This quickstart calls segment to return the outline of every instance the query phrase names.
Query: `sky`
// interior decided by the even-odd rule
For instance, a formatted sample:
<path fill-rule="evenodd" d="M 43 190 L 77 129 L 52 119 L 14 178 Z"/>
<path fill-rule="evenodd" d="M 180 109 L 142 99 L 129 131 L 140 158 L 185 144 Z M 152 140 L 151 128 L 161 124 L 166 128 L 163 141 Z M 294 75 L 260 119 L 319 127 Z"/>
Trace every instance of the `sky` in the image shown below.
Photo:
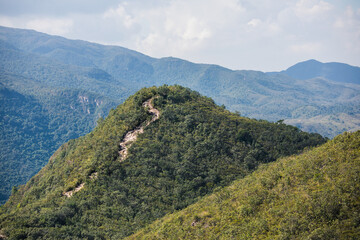
<path fill-rule="evenodd" d="M 276 71 L 283 70 L 298 62 L 313 59 L 323 62 L 341 62 L 360 67 L 360 0 L 133 0 L 129 1 L 115 0 L 0 0 L 0 25 L 10 27 L 31 29 L 72 39 L 79 39 L 103 44 L 123 46 L 157 58 L 172 56 L 198 63 L 216 64 L 235 70 L 250 69 L 248 70 Z"/>

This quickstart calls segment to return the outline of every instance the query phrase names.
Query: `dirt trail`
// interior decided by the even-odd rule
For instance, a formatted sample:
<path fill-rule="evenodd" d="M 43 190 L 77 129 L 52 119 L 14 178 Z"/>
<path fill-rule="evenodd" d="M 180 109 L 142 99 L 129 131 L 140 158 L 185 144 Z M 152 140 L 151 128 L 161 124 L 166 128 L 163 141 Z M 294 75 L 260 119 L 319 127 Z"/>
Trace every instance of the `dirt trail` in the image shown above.
<path fill-rule="evenodd" d="M 142 104 L 144 108 L 149 108 L 148 112 L 153 115 L 151 120 L 149 121 L 144 122 L 133 130 L 127 132 L 120 144 L 121 150 L 119 153 L 120 157 L 120 161 L 124 161 L 126 158 L 128 154 L 128 150 L 132 144 L 136 139 L 138 135 L 144 132 L 144 128 L 149 125 L 160 117 L 160 112 L 156 109 L 153 107 L 152 102 L 154 98 L 150 98 Z M 75 193 L 79 191 L 84 187 L 85 183 L 81 183 L 80 185 L 73 190 L 69 191 L 63 193 L 63 195 L 69 198 Z M 97 178 L 97 172 L 94 172 L 88 177 L 93 180 Z"/>
<path fill-rule="evenodd" d="M 119 152 L 120 157 L 120 161 L 124 161 L 126 158 L 128 154 L 128 150 L 132 144 L 136 139 L 138 135 L 144 132 L 144 128 L 149 125 L 160 117 L 160 112 L 156 109 L 153 107 L 152 102 L 154 98 L 151 98 L 144 102 L 143 105 L 144 108 L 149 108 L 148 112 L 153 115 L 151 120 L 143 123 L 135 128 L 135 129 L 128 132 L 126 134 L 120 144 L 121 149 Z"/>
<path fill-rule="evenodd" d="M 71 197 L 74 193 L 79 191 L 84 187 L 85 183 L 83 183 L 81 184 L 73 190 L 66 192 L 63 193 L 64 196 Z"/>

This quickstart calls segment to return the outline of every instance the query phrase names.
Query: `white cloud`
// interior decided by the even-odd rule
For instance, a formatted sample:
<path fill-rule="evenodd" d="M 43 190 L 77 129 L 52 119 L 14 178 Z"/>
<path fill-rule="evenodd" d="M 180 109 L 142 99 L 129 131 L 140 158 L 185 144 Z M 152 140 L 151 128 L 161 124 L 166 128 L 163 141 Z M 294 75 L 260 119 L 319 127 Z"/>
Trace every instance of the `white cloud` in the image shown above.
<path fill-rule="evenodd" d="M 16 27 L 16 26 L 11 19 L 12 18 L 6 17 L 0 17 L 0 24 L 1 26 Z"/>
<path fill-rule="evenodd" d="M 31 0 L 40 4 L 36 9 L 29 5 L 29 1 L 24 6 L 20 4 L 12 4 L 10 9 L 3 8 L 0 12 L 0 24 L 13 27 L 32 28 L 46 33 L 62 35 L 66 37 L 80 39 L 109 44 L 116 44 L 139 51 L 154 57 L 174 56 L 197 62 L 213 63 L 236 69 L 256 69 L 268 71 L 284 69 L 293 63 L 309 58 L 313 58 L 325 61 L 341 61 L 360 66 L 360 7 L 350 0 L 278 0 L 274 1 L 266 0 L 199 0 L 195 1 L 187 0 L 134 0 L 130 1 L 120 0 L 112 0 L 102 5 L 92 0 L 82 0 L 76 3 L 75 9 L 71 10 L 62 9 L 54 15 L 54 9 L 48 9 L 51 4 L 41 5 L 39 0 Z M 58 7 L 70 7 L 70 1 L 58 2 L 51 0 Z M 11 9 L 11 15 L 6 15 Z M 5 6 L 6 0 L 1 6 Z"/>
<path fill-rule="evenodd" d="M 304 20 L 311 20 L 312 18 L 322 16 L 320 15 L 325 14 L 333 8 L 333 5 L 325 1 L 313 0 L 301 0 L 296 3 L 295 10 L 295 14 L 300 18 Z"/>
<path fill-rule="evenodd" d="M 126 28 L 128 28 L 132 27 L 135 22 L 135 20 L 132 16 L 127 13 L 125 8 L 126 4 L 125 5 L 119 4 L 117 8 L 111 8 L 106 11 L 103 15 L 104 18 L 107 19 L 111 19 L 117 21 L 118 21 L 123 24 Z"/>
<path fill-rule="evenodd" d="M 136 49 L 151 55 L 159 57 L 171 55 L 181 57 L 186 57 L 193 52 L 206 48 L 213 39 L 216 34 L 222 35 L 223 28 L 231 28 L 230 22 L 238 18 L 239 14 L 244 13 L 244 9 L 236 0 L 202 0 L 194 2 L 177 0 L 173 0 L 167 4 L 147 9 L 137 9 L 136 20 L 142 27 L 141 32 L 138 36 Z M 131 8 L 130 4 L 128 7 Z"/>
<path fill-rule="evenodd" d="M 260 19 L 256 18 L 253 19 L 246 24 L 253 27 L 256 27 L 262 23 L 262 21 Z"/>
<path fill-rule="evenodd" d="M 27 22 L 25 26 L 27 28 L 33 29 L 41 32 L 45 32 L 50 34 L 61 35 L 67 34 L 71 29 L 73 25 L 73 21 L 70 19 L 56 19 L 46 18 L 42 18 L 40 19 L 33 19 Z"/>
<path fill-rule="evenodd" d="M 321 44 L 317 43 L 302 43 L 298 44 L 295 44 L 290 46 L 290 50 L 294 53 L 301 54 L 317 54 L 321 49 Z"/>

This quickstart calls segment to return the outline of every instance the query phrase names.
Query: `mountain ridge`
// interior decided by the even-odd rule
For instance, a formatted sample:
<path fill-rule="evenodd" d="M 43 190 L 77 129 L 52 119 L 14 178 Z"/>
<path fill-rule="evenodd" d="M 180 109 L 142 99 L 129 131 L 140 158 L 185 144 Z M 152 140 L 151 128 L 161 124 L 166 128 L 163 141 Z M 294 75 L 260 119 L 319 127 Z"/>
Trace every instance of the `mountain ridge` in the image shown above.
<path fill-rule="evenodd" d="M 35 99 L 45 106 L 52 106 L 55 112 L 59 111 L 68 116 L 67 123 L 59 123 L 59 128 L 64 129 L 63 125 L 73 126 L 76 121 L 83 125 L 67 131 L 57 131 L 54 124 L 43 134 L 56 135 L 55 139 L 67 139 L 71 136 L 75 138 L 85 134 L 90 130 L 79 131 L 78 129 L 88 129 L 89 124 L 95 127 L 97 117 L 105 117 L 110 109 L 115 107 L 129 96 L 144 87 L 178 84 L 190 88 L 214 99 L 216 103 L 249 118 L 263 119 L 273 122 L 281 120 L 308 131 L 316 132 L 330 138 L 345 131 L 360 129 L 359 117 L 360 93 L 360 84 L 336 82 L 320 77 L 303 80 L 299 80 L 282 73 L 273 74 L 247 70 L 231 70 L 217 65 L 205 64 L 198 64 L 172 57 L 156 59 L 126 48 L 114 46 L 105 46 L 80 40 L 70 40 L 33 31 L 0 27 L 0 82 L 2 86 Z M 79 103 L 79 97 L 72 94 L 71 103 L 60 97 L 52 98 L 61 91 L 68 92 L 70 87 L 81 93 L 94 94 L 106 100 L 106 110 L 99 115 L 95 114 L 88 124 L 83 121 L 87 113 L 80 112 L 76 115 L 70 107 Z M 3 144 L 1 154 L 10 156 L 0 162 L 12 162 L 19 166 L 15 169 L 4 169 L 5 177 L 15 176 L 13 170 L 19 171 L 24 162 L 28 161 L 30 156 L 42 152 L 41 142 L 34 148 L 26 148 L 21 151 L 29 153 L 24 159 L 20 157 L 10 157 L 13 151 Z M 11 125 L 6 128 L 8 140 L 23 145 L 28 141 L 16 126 Z M 0 195 L 6 198 L 10 193 L 11 187 L 26 181 L 7 181 L 6 191 L 1 190 Z M 44 166 L 50 153 L 45 156 L 40 154 L 36 166 Z M 28 114 L 38 115 L 39 107 L 28 104 Z M 31 118 L 31 125 L 44 125 L 38 118 Z M 10 116 L 18 114 L 14 105 L 9 104 Z M 33 142 L 39 139 L 35 133 L 27 137 Z M 49 117 L 49 124 L 55 122 L 54 114 Z M 30 176 L 27 171 L 34 173 L 32 169 L 26 169 L 23 174 Z M 53 146 L 59 146 L 59 142 L 53 142 Z M 0 113 L 4 113 L 4 109 L 9 106 L 4 106 Z M 5 120 L 0 117 L 1 125 Z M 0 199 L 0 203 L 6 199 Z"/>
<path fill-rule="evenodd" d="M 300 62 L 292 66 L 285 70 L 279 73 L 284 73 L 292 77 L 297 78 L 302 80 L 314 78 L 319 77 L 323 77 L 333 81 L 339 82 L 359 84 L 360 82 L 360 68 L 347 64 L 336 62 L 331 62 L 323 63 L 313 59 L 302 62 Z"/>
<path fill-rule="evenodd" d="M 319 84 L 314 88 L 306 88 L 309 84 L 305 84 L 295 78 L 289 79 L 284 71 L 275 74 L 241 70 L 234 71 L 220 66 L 208 64 L 196 64 L 177 58 L 166 58 L 156 59 L 131 50 L 120 47 L 107 46 L 79 41 L 86 46 L 77 46 L 77 51 L 82 53 L 75 57 L 80 57 L 79 62 L 85 56 L 93 62 L 89 66 L 101 69 L 109 74 L 117 81 L 123 82 L 125 88 L 129 89 L 127 96 L 139 89 L 133 86 L 145 87 L 155 85 L 159 86 L 163 84 L 177 84 L 189 87 L 213 98 L 219 104 L 223 104 L 233 111 L 242 112 L 245 116 L 273 121 L 292 118 L 292 111 L 296 110 L 299 104 L 306 105 L 322 105 L 337 97 L 327 95 L 336 87 L 333 83 Z M 71 42 L 76 40 L 69 40 L 61 38 L 62 42 L 48 45 L 40 41 L 39 45 L 53 50 L 55 54 L 47 57 L 68 63 L 71 58 L 56 54 L 59 48 L 65 55 L 72 54 Z M 295 89 L 294 93 L 285 96 L 288 103 L 294 104 L 283 111 L 270 106 L 263 107 L 263 104 L 256 104 L 256 97 L 268 101 L 273 101 L 272 106 L 280 105 L 284 97 L 277 97 L 287 91 Z M 93 54 L 86 55 L 86 48 L 90 44 L 101 56 L 97 60 Z M 278 91 L 261 91 L 261 89 L 273 85 L 277 85 Z M 26 40 L 26 33 L 24 40 L 16 39 L 16 31 L 12 30 L 15 36 L 10 39 L 14 41 L 19 41 L 18 46 Z M 355 87 L 342 82 L 341 88 L 351 89 Z M 321 103 L 311 100 L 317 96 L 322 96 Z M 254 96 L 250 101 L 245 99 L 249 96 L 249 89 Z M 116 93 L 112 93 L 112 97 L 116 97 L 123 90 L 119 89 Z M 354 73 L 356 78 L 360 79 L 359 73 Z M 298 63 L 289 69 L 298 68 Z M 359 72 L 360 67 L 351 67 Z M 92 91 L 102 91 L 98 88 L 93 88 Z M 45 35 L 48 40 L 53 38 L 49 35 Z M 342 132 L 338 131 L 331 136 L 334 136 Z M 311 78 L 318 77 L 320 75 L 312 75 Z M 251 79 L 251 85 L 245 79 Z M 110 83 L 110 88 L 117 87 Z M 329 133 L 322 133 L 328 137 Z M 7 28 L 1 28 L 6 32 Z M 25 34 L 28 30 L 22 30 Z M 356 84 L 355 89 L 360 88 Z M 315 88 L 320 90 L 314 92 Z"/>
<path fill-rule="evenodd" d="M 306 151 L 300 155 L 283 158 L 275 162 L 263 165 L 256 171 L 242 179 L 236 181 L 228 187 L 220 189 L 214 193 L 203 198 L 196 203 L 180 211 L 167 215 L 125 239 L 247 239 L 357 239 L 360 232 L 358 217 L 359 202 L 360 196 L 358 180 L 359 176 L 360 146 L 360 131 L 352 133 L 345 133 L 336 137 L 323 145 Z"/>
<path fill-rule="evenodd" d="M 256 168 L 260 163 L 273 161 L 279 157 L 297 153 L 306 147 L 314 146 L 327 141 L 318 134 L 311 134 L 303 132 L 294 127 L 279 123 L 272 123 L 245 118 L 216 105 L 213 100 L 181 86 L 163 86 L 142 89 L 115 109 L 111 110 L 109 116 L 98 125 L 91 133 L 62 145 L 50 159 L 48 164 L 24 186 L 13 189 L 13 194 L 8 201 L 0 210 L 0 227 L 5 235 L 10 237 L 47 238 L 63 239 L 68 238 L 109 238 L 118 239 L 129 235 L 139 228 L 168 213 L 185 207 L 220 186 L 225 186 L 237 178 L 241 178 Z M 120 144 L 127 133 L 151 121 L 132 143 L 125 161 L 121 161 Z M 155 117 L 144 108 L 144 102 L 153 98 L 152 106 L 160 111 L 160 118 L 151 122 Z M 73 190 L 71 197 L 63 195 Z"/>

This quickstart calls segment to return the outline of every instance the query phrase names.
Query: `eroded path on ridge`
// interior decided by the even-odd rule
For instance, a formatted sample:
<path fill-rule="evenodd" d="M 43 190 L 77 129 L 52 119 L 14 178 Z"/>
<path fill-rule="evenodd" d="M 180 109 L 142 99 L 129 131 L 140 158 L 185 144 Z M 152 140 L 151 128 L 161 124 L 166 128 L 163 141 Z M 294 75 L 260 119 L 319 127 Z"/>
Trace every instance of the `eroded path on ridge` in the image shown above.
<path fill-rule="evenodd" d="M 85 183 L 82 183 L 73 190 L 68 191 L 63 193 L 63 195 L 69 198 L 70 197 L 75 193 L 79 191 L 84 187 Z"/>
<path fill-rule="evenodd" d="M 159 110 L 155 109 L 153 106 L 152 102 L 154 98 L 155 97 L 153 97 L 144 102 L 142 106 L 145 108 L 148 108 L 148 112 L 152 115 L 152 119 L 150 121 L 146 121 L 141 124 L 134 129 L 126 133 L 125 137 L 123 139 L 120 143 L 121 150 L 119 152 L 120 157 L 120 161 L 124 161 L 126 158 L 128 154 L 128 150 L 132 144 L 136 139 L 138 135 L 144 132 L 144 128 L 151 124 L 153 122 L 160 118 L 160 114 Z M 75 189 L 65 192 L 63 192 L 63 195 L 69 198 L 75 193 L 79 191 L 84 187 L 85 183 L 82 183 L 75 188 Z M 88 177 L 93 180 L 97 178 L 97 172 L 95 172 Z"/>
<path fill-rule="evenodd" d="M 126 134 L 122 141 L 120 143 L 121 150 L 119 152 L 120 157 L 120 161 L 124 161 L 126 158 L 128 154 L 128 150 L 136 139 L 138 135 L 144 132 L 144 128 L 149 125 L 160 117 L 160 111 L 153 107 L 153 106 L 152 102 L 154 98 L 149 99 L 143 103 L 143 107 L 145 108 L 149 108 L 148 112 L 153 115 L 151 120 L 149 121 L 144 122 L 135 128 L 135 129 L 128 132 Z"/>

